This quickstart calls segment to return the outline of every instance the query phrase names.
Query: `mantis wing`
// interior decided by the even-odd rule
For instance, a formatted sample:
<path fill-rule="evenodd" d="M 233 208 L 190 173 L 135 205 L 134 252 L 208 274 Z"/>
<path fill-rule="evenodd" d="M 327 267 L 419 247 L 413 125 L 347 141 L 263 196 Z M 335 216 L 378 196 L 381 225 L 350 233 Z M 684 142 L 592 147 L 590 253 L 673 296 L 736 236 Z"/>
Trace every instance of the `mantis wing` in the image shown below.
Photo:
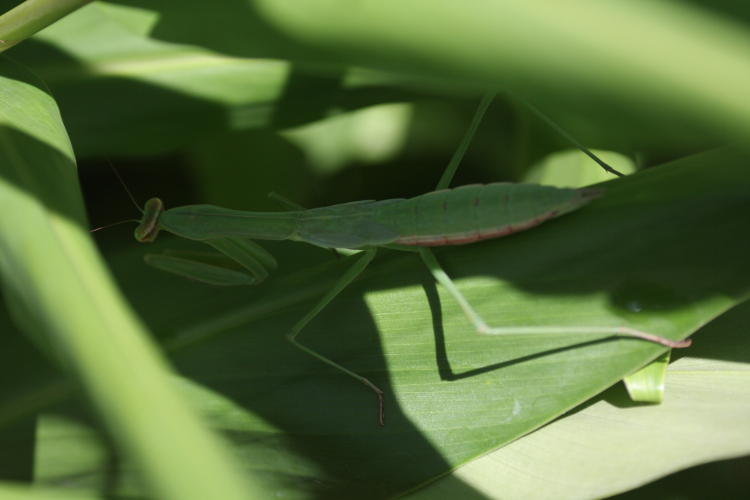
<path fill-rule="evenodd" d="M 395 229 L 375 220 L 375 209 L 385 203 L 392 203 L 402 200 L 386 200 L 375 202 L 355 202 L 309 210 L 303 213 L 298 222 L 297 239 L 325 248 L 346 248 L 355 249 L 385 245 L 396 241 L 400 235 Z"/>

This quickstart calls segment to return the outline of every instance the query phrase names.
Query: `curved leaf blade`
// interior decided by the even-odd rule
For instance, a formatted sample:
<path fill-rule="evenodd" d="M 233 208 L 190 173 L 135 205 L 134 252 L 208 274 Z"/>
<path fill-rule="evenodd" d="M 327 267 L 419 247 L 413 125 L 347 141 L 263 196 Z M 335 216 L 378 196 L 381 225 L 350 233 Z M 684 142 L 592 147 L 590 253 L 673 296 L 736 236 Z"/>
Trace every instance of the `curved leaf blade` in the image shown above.
<path fill-rule="evenodd" d="M 88 233 L 77 181 L 74 156 L 54 101 L 44 91 L 21 81 L 0 75 L 0 267 L 5 295 L 14 317 L 43 350 L 52 355 L 77 378 L 123 452 L 137 463 L 150 488 L 163 498 L 206 498 L 218 492 L 225 498 L 247 498 L 248 486 L 236 473 L 226 451 L 216 439 L 201 423 L 174 389 L 166 365 L 115 288 Z M 163 420 L 151 418 L 154 410 L 160 412 Z"/>
<path fill-rule="evenodd" d="M 737 457 L 750 454 L 750 444 L 746 438 L 750 430 L 750 345 L 744 330 L 750 319 L 750 304 L 746 303 L 706 326 L 699 333 L 698 338 L 714 340 L 713 344 L 703 343 L 672 364 L 667 371 L 668 392 L 662 405 L 637 406 L 627 402 L 627 397 L 619 388 L 608 391 L 592 404 L 459 469 L 451 475 L 408 497 L 410 500 L 452 498 L 465 491 L 464 482 L 473 485 L 481 494 L 475 498 L 603 498 L 631 489 L 679 469 L 710 461 Z"/>

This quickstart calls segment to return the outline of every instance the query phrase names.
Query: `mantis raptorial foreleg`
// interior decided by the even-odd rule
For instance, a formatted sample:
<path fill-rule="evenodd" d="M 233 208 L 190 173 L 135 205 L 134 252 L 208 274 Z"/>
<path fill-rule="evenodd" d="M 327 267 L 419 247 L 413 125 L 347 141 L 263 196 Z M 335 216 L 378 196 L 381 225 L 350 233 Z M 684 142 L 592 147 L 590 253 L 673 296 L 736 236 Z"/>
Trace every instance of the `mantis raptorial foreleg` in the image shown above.
<path fill-rule="evenodd" d="M 372 260 L 377 253 L 377 249 L 369 249 L 352 258 L 356 259 L 352 265 L 336 282 L 332 287 L 316 304 L 308 313 L 293 326 L 287 338 L 292 344 L 306 353 L 348 375 L 373 390 L 378 397 L 378 421 L 380 425 L 384 425 L 384 410 L 383 391 L 368 379 L 350 370 L 330 359 L 300 343 L 297 338 L 304 327 L 313 319 L 342 291 L 360 275 Z"/>

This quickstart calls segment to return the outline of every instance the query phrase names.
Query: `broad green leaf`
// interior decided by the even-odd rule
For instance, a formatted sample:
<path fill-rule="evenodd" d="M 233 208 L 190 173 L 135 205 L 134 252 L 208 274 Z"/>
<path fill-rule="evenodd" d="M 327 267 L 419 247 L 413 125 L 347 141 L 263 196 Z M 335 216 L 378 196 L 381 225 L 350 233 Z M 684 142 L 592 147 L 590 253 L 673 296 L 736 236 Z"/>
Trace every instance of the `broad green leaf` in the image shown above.
<path fill-rule="evenodd" d="M 619 107 L 658 108 L 660 113 L 697 119 L 744 139 L 750 120 L 750 107 L 744 94 L 750 80 L 746 54 L 750 46 L 750 34 L 742 23 L 681 2 L 573 0 L 545 5 L 519 0 L 478 0 L 468 10 L 463 3 L 446 0 L 389 0 L 352 4 L 334 0 L 240 0 L 218 9 L 200 0 L 156 4 L 142 0 L 129 0 L 117 3 L 158 13 L 158 20 L 149 26 L 151 36 L 167 42 L 197 44 L 221 53 L 247 57 L 275 57 L 298 61 L 360 66 L 428 78 L 466 88 L 507 88 L 521 95 L 543 95 L 547 97 L 587 99 L 592 108 L 595 102 L 619 103 Z M 221 26 L 221 36 L 206 36 L 208 26 Z M 613 20 L 625 36 L 613 35 Z"/>
<path fill-rule="evenodd" d="M 193 413 L 174 389 L 166 364 L 113 284 L 88 233 L 76 175 L 75 159 L 57 108 L 49 95 L 35 86 L 3 75 L 0 79 L 0 273 L 5 302 L 17 323 L 42 350 L 59 362 L 78 382 L 122 453 L 138 464 L 140 476 L 155 495 L 164 498 L 206 498 L 215 493 L 224 498 L 247 498 L 250 484 L 237 475 L 226 451 Z M 8 70 L 5 64 L 0 70 L 7 75 Z M 2 353 L 12 359 L 14 352 Z"/>
<path fill-rule="evenodd" d="M 302 334 L 299 340 L 378 383 L 386 392 L 386 426 L 378 428 L 375 396 L 370 391 L 289 345 L 283 335 L 345 268 L 346 262 L 318 249 L 288 243 L 268 246 L 281 263 L 277 274 L 260 287 L 246 290 L 208 288 L 146 269 L 137 257 L 121 260 L 121 280 L 131 299 L 170 351 L 184 378 L 184 391 L 238 449 L 241 467 L 275 485 L 279 493 L 298 498 L 382 498 L 405 492 L 528 433 L 588 400 L 663 352 L 660 347 L 631 339 L 571 338 L 565 336 L 489 338 L 476 335 L 456 305 L 435 286 L 415 255 L 385 253 L 363 279 L 337 299 Z M 605 184 L 607 195 L 579 211 L 512 237 L 438 251 L 438 257 L 489 324 L 626 324 L 675 339 L 686 337 L 749 295 L 747 252 L 750 248 L 746 217 L 750 179 L 744 154 L 720 151 L 690 158 Z M 62 485 L 76 476 L 76 487 L 100 484 L 108 477 L 101 467 L 118 461 L 106 452 L 61 467 L 58 454 L 84 446 L 105 449 L 90 429 L 87 434 L 58 432 L 37 444 L 39 482 Z M 82 423 L 81 411 L 69 406 L 49 412 Z M 694 343 L 713 345 L 710 335 L 698 334 Z M 125 476 L 122 491 L 132 494 L 134 485 Z M 133 470 L 124 464 L 119 473 L 129 476 Z M 462 483 L 466 495 L 475 487 Z"/>
<path fill-rule="evenodd" d="M 25 0 L 0 16 L 0 53 L 21 42 L 35 33 L 51 24 L 73 11 L 90 2 L 92 0 Z"/>
<path fill-rule="evenodd" d="M 54 92 L 79 155 L 126 155 L 170 151 L 207 134 L 310 123 L 337 111 L 437 94 L 452 97 L 474 95 L 487 84 L 510 89 L 532 101 L 586 145 L 621 150 L 647 149 L 665 154 L 712 144 L 729 133 L 743 133 L 743 82 L 747 78 L 744 57 L 747 34 L 743 25 L 714 17 L 713 11 L 694 11 L 675 3 L 578 1 L 544 9 L 527 2 L 483 2 L 469 10 L 454 2 L 434 1 L 409 2 L 409 14 L 399 13 L 404 6 L 397 2 L 374 3 L 367 15 L 361 15 L 362 6 L 339 9 L 336 2 L 308 2 L 294 14 L 284 11 L 297 3 L 237 1 L 222 4 L 221 9 L 191 0 L 182 2 L 94 2 L 7 52 L 16 61 L 40 76 Z M 295 24 L 300 14 L 317 34 L 303 41 Z M 344 153 L 327 151 L 318 143 L 314 157 L 331 163 Z M 610 36 L 611 18 L 628 32 L 628 36 Z M 326 47 L 332 36 L 352 36 L 351 42 L 336 42 L 333 51 Z M 367 27 L 351 29 L 366 17 Z M 399 18 L 399 30 L 390 19 Z M 432 150 L 443 142 L 437 137 Z M 731 89 L 721 82 L 734 82 Z"/>
<path fill-rule="evenodd" d="M 465 484 L 471 484 L 479 493 L 473 498 L 603 498 L 625 491 L 677 470 L 705 462 L 736 457 L 750 454 L 750 356 L 750 338 L 747 334 L 747 326 L 750 322 L 750 304 L 746 303 L 700 330 L 696 338 L 705 339 L 667 369 L 668 392 L 662 405 L 633 406 L 619 387 L 606 392 L 593 403 L 503 448 L 469 463 L 449 476 L 410 496 L 409 500 L 465 498 Z"/>
<path fill-rule="evenodd" d="M 386 88 L 377 78 L 354 76 L 344 83 L 342 71 L 301 70 L 287 61 L 235 57 L 209 50 L 197 44 L 176 44 L 152 39 L 147 35 L 159 14 L 146 9 L 132 9 L 95 2 L 56 23 L 8 52 L 13 61 L 33 74 L 51 88 L 59 104 L 79 155 L 119 155 L 158 153 L 189 144 L 198 137 L 220 131 L 255 129 L 270 126 L 287 126 L 319 119 L 335 110 L 413 97 L 416 93 Z"/>
<path fill-rule="evenodd" d="M 59 489 L 54 489 L 31 487 L 22 484 L 4 483 L 0 483 L 0 500 L 103 500 L 107 497 L 103 495 L 88 491 L 78 491 Z"/>

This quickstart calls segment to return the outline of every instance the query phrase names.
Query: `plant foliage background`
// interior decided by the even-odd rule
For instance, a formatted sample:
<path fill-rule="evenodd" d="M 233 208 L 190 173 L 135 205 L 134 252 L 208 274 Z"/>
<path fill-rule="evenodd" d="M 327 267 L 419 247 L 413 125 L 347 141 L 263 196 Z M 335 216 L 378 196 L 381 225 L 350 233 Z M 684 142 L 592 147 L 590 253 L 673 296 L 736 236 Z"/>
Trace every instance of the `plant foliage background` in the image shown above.
<path fill-rule="evenodd" d="M 749 455 L 750 389 L 750 309 L 744 303 L 750 289 L 750 176 L 748 169 L 750 12 L 743 2 L 614 1 L 520 2 L 278 0 L 67 2 L 28 1 L 21 17 L 0 19 L 0 162 L 0 261 L 5 309 L 0 354 L 0 498 L 391 498 L 590 498 L 616 495 L 686 467 Z M 694 337 L 694 348 L 672 354 L 661 406 L 631 403 L 618 381 L 655 359 L 664 349 L 628 339 L 542 337 L 480 338 L 414 255 L 382 252 L 370 270 L 305 329 L 301 339 L 386 389 L 386 427 L 378 428 L 373 394 L 290 347 L 283 335 L 346 268 L 348 259 L 295 243 L 262 243 L 280 260 L 279 270 L 259 288 L 215 289 L 147 269 L 141 257 L 160 248 L 195 247 L 166 236 L 149 248 L 134 243 L 129 226 L 113 227 L 90 236 L 88 229 L 138 215 L 107 163 L 116 165 L 139 202 L 158 194 L 167 204 L 208 203 L 250 210 L 280 209 L 267 195 L 272 190 L 306 206 L 414 195 L 431 190 L 466 128 L 480 95 L 487 90 L 500 91 L 453 184 L 523 180 L 577 186 L 603 182 L 607 195 L 574 214 L 511 237 L 436 252 L 450 274 L 490 324 L 627 324 L 673 338 Z M 530 101 L 570 134 L 631 175 L 613 180 L 529 110 Z M 702 487 L 723 483 L 746 489 L 737 477 L 710 468 Z M 32 14 L 82 7 L 30 37 L 55 19 Z M 21 3 L 4 1 L 3 12 Z"/>

